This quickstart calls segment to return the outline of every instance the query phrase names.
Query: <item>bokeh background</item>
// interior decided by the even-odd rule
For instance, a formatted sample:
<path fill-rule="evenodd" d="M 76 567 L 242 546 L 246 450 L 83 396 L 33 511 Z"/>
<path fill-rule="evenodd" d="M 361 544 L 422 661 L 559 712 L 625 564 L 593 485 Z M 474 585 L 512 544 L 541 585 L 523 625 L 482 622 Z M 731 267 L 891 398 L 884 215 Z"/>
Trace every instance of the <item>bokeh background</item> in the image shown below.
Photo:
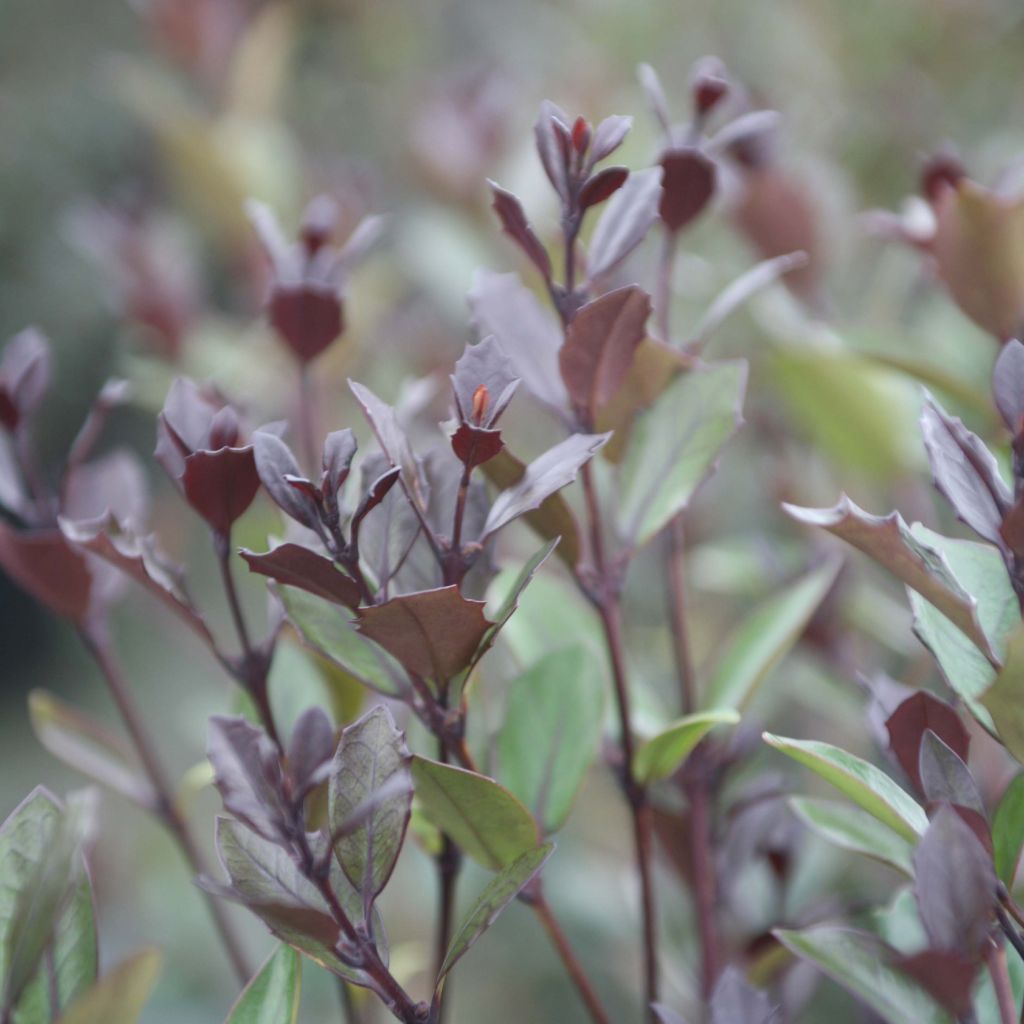
<path fill-rule="evenodd" d="M 113 418 L 109 440 L 150 456 L 155 412 L 175 374 L 211 377 L 261 419 L 289 413 L 294 401 L 292 368 L 259 317 L 265 268 L 241 206 L 248 195 L 268 201 L 292 229 L 309 197 L 328 190 L 340 201 L 346 225 L 370 211 L 388 215 L 386 238 L 349 284 L 347 336 L 316 367 L 324 425 L 361 427 L 343 383 L 351 375 L 393 399 L 408 377 L 444 374 L 470 334 L 465 298 L 475 267 L 522 268 L 488 212 L 487 176 L 519 191 L 543 235 L 554 238 L 553 207 L 532 150 L 532 122 L 543 97 L 594 119 L 612 112 L 637 116 L 622 159 L 634 168 L 651 163 L 659 141 L 634 69 L 643 60 L 657 68 L 678 118 L 686 116 L 688 69 L 701 54 L 717 53 L 752 101 L 783 113 L 778 159 L 814 213 L 827 312 L 812 318 L 780 287 L 728 322 L 711 351 L 753 361 L 747 424 L 691 515 L 694 633 L 699 661 L 708 659 L 745 607 L 809 558 L 819 542 L 783 519 L 779 500 L 829 505 L 843 488 L 874 513 L 891 509 L 956 532 L 931 497 L 916 422 L 922 381 L 985 436 L 996 434 L 986 386 L 996 348 L 927 278 L 916 255 L 869 237 L 860 214 L 915 192 L 921 157 L 951 140 L 975 178 L 988 182 L 1024 154 L 1024 9 L 1017 0 L 700 0 L 618 3 L 607 0 L 292 0 L 0 0 L 0 339 L 37 323 L 54 341 L 57 375 L 36 442 L 55 457 L 76 429 L 96 388 L 112 373 L 134 381 L 135 401 Z M 234 987 L 176 854 L 151 822 L 107 797 L 95 861 L 104 964 L 146 941 L 164 946 L 168 958 L 146 1024 L 221 1021 Z M 899 590 L 854 559 L 828 615 L 765 688 L 757 714 L 786 734 L 829 739 L 871 754 L 857 674 L 885 667 L 899 677 L 928 678 Z M 547 876 L 553 898 L 620 1021 L 632 1020 L 637 963 L 627 820 L 607 773 L 594 772 Z M 40 749 L 30 731 L 24 698 L 40 685 L 113 721 L 113 712 L 74 637 L 0 576 L 0 815 L 40 781 L 61 792 L 80 783 Z M 115 623 L 122 656 L 166 756 L 183 775 L 203 760 L 206 716 L 233 706 L 228 681 L 176 625 L 144 599 L 126 601 Z M 515 907 L 466 960 L 454 979 L 453 1022 L 584 1019 L 532 919 Z M 885 901 L 895 879 L 802 839 L 781 907 L 767 868 L 754 858 L 731 900 L 736 933 Z M 756 258 L 721 206 L 688 235 L 677 278 L 676 321 L 682 332 L 714 294 Z M 652 551 L 631 576 L 627 625 L 643 704 L 654 707 L 672 687 L 662 588 Z M 430 862 L 410 848 L 385 903 L 396 963 L 411 977 L 425 958 L 434 898 Z M 152 522 L 164 545 L 194 567 L 195 588 L 216 624 L 225 625 L 203 533 L 154 471 Z M 689 912 L 670 868 L 662 866 L 666 1001 L 683 1007 L 691 996 L 693 954 Z M 523 610 L 517 642 L 530 651 L 558 642 L 559 629 L 592 630 L 585 613 L 554 587 Z M 288 717 L 315 698 L 351 714 L 296 647 L 276 666 L 275 697 Z M 804 1011 L 807 1022 L 866 1019 L 845 995 L 823 981 Z M 308 968 L 302 1021 L 335 1019 L 331 984 Z M 277 519 L 263 501 L 241 523 L 238 542 L 258 549 Z M 187 797 L 204 837 L 219 802 L 207 788 Z M 509 426 L 528 448 L 547 429 L 525 410 Z M 243 915 L 253 953 L 269 946 L 260 924 Z M 630 267 L 649 286 L 652 253 L 644 249 Z M 252 615 L 264 606 L 263 586 L 245 581 Z M 758 765 L 780 784 L 786 769 L 766 753 Z"/>

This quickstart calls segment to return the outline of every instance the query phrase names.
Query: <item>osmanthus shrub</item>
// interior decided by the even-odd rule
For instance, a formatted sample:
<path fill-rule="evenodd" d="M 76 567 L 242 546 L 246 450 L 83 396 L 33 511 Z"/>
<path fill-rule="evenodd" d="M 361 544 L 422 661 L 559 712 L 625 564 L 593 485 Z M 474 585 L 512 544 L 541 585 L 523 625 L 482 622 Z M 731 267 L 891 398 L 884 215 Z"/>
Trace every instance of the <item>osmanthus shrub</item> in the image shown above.
<path fill-rule="evenodd" d="M 32 430 L 46 396 L 51 356 L 45 338 L 30 330 L 9 341 L 0 363 L 0 564 L 9 576 L 77 631 L 121 714 L 117 731 L 46 692 L 33 693 L 30 713 L 40 741 L 65 763 L 157 816 L 188 863 L 243 990 L 227 1019 L 295 1021 L 304 961 L 337 976 L 344 1016 L 361 1019 L 349 987 L 364 989 L 403 1024 L 439 1024 L 449 975 L 472 946 L 517 899 L 536 917 L 589 1019 L 608 1023 L 608 977 L 590 977 L 562 928 L 543 876 L 588 771 L 609 771 L 617 780 L 631 828 L 638 922 L 623 922 L 619 938 L 636 949 L 635 1019 L 683 1020 L 661 982 L 666 963 L 684 959 L 695 981 L 685 1016 L 727 1024 L 778 1021 L 784 992 L 764 993 L 745 975 L 765 926 L 726 919 L 724 893 L 739 863 L 769 863 L 782 894 L 790 876 L 780 851 L 731 827 L 764 796 L 747 770 L 758 732 L 744 722 L 758 687 L 794 646 L 834 585 L 837 561 L 803 564 L 738 621 L 707 667 L 695 665 L 688 628 L 685 523 L 688 507 L 742 421 L 747 362 L 704 359 L 706 341 L 741 302 L 780 278 L 811 307 L 820 289 L 812 224 L 771 153 L 772 113 L 742 110 L 719 63 L 705 60 L 693 72 L 690 121 L 678 126 L 652 69 L 640 75 L 664 138 L 649 168 L 610 164 L 632 125 L 626 116 L 590 123 L 546 102 L 534 127 L 537 153 L 558 205 L 557 233 L 533 223 L 516 195 L 492 183 L 494 214 L 532 276 L 480 270 L 467 297 L 477 337 L 450 369 L 447 420 L 419 430 L 405 408 L 356 381 L 348 386 L 363 419 L 318 432 L 310 398 L 318 357 L 343 337 L 349 272 L 379 231 L 372 218 L 339 244 L 331 201 L 315 199 L 292 243 L 265 206 L 248 207 L 272 267 L 267 317 L 295 364 L 300 399 L 292 422 L 263 418 L 219 385 L 178 378 L 155 423 L 156 460 L 210 545 L 233 635 L 214 629 L 189 586 L 190 569 L 173 563 L 148 531 L 144 475 L 128 453 L 93 455 L 111 408 L 130 397 L 127 384 L 105 386 L 59 467 L 39 465 Z M 1018 813 L 996 814 L 992 833 L 965 766 L 969 737 L 953 708 L 917 694 L 889 718 L 893 746 L 922 795 L 920 803 L 882 772 L 826 745 L 771 739 L 848 791 L 865 814 L 805 800 L 796 809 L 807 821 L 914 874 L 928 940 L 922 952 L 891 955 L 878 939 L 831 930 L 779 933 L 782 942 L 858 987 L 884 1017 L 892 1000 L 912 1000 L 909 1020 L 966 1008 L 981 960 L 1002 980 L 992 929 L 1018 939 L 1008 885 L 1019 853 Z M 809 517 L 879 557 L 913 587 L 918 630 L 975 718 L 1015 751 L 1024 740 L 1016 699 L 1018 559 L 1024 555 L 1018 498 L 979 439 L 931 404 L 925 431 L 939 486 L 986 543 L 947 540 L 895 517 L 877 521 L 848 504 Z M 4 1024 L 134 1022 L 154 981 L 158 956 L 147 950 L 100 975 L 84 854 L 90 803 L 76 795 L 64 805 L 37 790 L 0 830 L 0 1020 Z M 112 609 L 131 586 L 155 595 L 239 690 L 246 713 L 211 718 L 206 752 L 225 813 L 214 822 L 187 821 L 151 728 L 120 668 L 109 626 Z M 765 259 L 727 287 L 695 325 L 672 328 L 675 256 L 687 229 L 711 213 L 727 179 L 739 184 L 732 217 Z M 533 653 L 497 684 L 502 713 L 484 712 L 479 676 L 497 671 L 490 651 L 513 631 L 520 598 L 546 581 L 575 589 L 601 640 L 597 651 L 569 633 L 556 649 Z M 658 553 L 676 683 L 667 699 L 633 675 L 622 610 L 633 559 L 647 546 Z M 336 722 L 327 708 L 308 707 L 287 730 L 278 720 L 270 673 L 289 631 L 363 693 L 368 711 Z M 417 976 L 391 958 L 381 898 L 401 856 L 431 859 L 438 884 L 431 964 Z M 1015 438 L 1020 435 L 1024 347 L 1011 343 L 996 370 L 996 398 Z M 263 968 L 254 973 L 224 902 L 242 904 L 281 942 Z M 236 547 L 236 524 L 262 493 L 280 512 L 280 532 L 257 551 Z M 518 403 L 548 416 L 549 443 L 540 451 L 514 451 L 503 432 Z M 694 940 L 680 943 L 658 917 L 669 902 L 655 888 L 681 885 L 691 900 Z M 269 589 L 267 622 L 257 627 L 239 596 L 239 567 Z M 649 238 L 660 248 L 650 289 L 633 281 L 631 256 Z M 456 901 L 464 858 L 491 874 L 478 891 Z M 506 566 L 510 532 L 531 537 L 533 556 Z M 220 868 L 205 863 L 195 828 L 215 829 Z M 864 980 L 892 963 L 883 987 Z"/>

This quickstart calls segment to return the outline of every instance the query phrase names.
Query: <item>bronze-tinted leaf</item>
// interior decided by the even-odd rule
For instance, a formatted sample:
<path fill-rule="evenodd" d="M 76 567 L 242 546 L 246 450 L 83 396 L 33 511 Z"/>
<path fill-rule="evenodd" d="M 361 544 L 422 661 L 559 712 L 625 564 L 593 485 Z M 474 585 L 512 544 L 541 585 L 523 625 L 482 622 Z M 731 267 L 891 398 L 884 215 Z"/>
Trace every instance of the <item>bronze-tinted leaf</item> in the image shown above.
<path fill-rule="evenodd" d="M 984 826 L 985 809 L 978 789 L 964 760 L 932 730 L 928 729 L 922 737 L 919 755 L 919 774 L 921 790 L 929 804 L 950 803 L 959 811 L 964 809 L 975 812 L 982 819 L 983 835 L 989 831 Z M 974 826 L 974 820 L 967 820 L 967 824 Z"/>
<path fill-rule="evenodd" d="M 588 179 L 580 189 L 579 202 L 581 210 L 585 210 L 602 203 L 615 193 L 626 181 L 629 175 L 628 168 L 615 166 L 603 169 Z"/>
<path fill-rule="evenodd" d="M 194 510 L 218 533 L 227 534 L 233 524 L 248 508 L 259 489 L 260 483 L 253 454 L 253 447 L 249 445 L 241 448 L 225 447 L 215 451 L 197 451 L 186 457 L 182 483 L 186 498 Z"/>
<path fill-rule="evenodd" d="M 69 543 L 58 529 L 18 531 L 0 520 L 0 565 L 10 578 L 36 599 L 58 615 L 69 619 L 77 625 L 82 625 L 90 613 L 92 593 L 92 576 L 84 556 Z"/>
<path fill-rule="evenodd" d="M 277 435 L 264 430 L 258 430 L 252 435 L 255 465 L 261 482 L 273 500 L 287 515 L 313 530 L 320 521 L 316 501 L 307 493 L 288 484 L 288 477 L 301 478 L 301 470 L 291 450 Z"/>
<path fill-rule="evenodd" d="M 298 587 L 332 602 L 355 609 L 359 605 L 360 593 L 356 583 L 348 576 L 337 569 L 331 560 L 304 546 L 292 543 L 284 543 L 265 553 L 256 553 L 242 549 L 241 554 L 252 571 L 265 575 L 284 584 Z"/>
<path fill-rule="evenodd" d="M 548 253 L 534 232 L 528 221 L 518 198 L 492 181 L 489 182 L 493 197 L 492 206 L 499 219 L 506 234 L 516 242 L 545 279 L 551 280 L 551 265 Z"/>
<path fill-rule="evenodd" d="M 662 176 L 662 191 L 658 213 L 669 231 L 678 232 L 691 223 L 706 207 L 714 194 L 716 185 L 716 166 L 704 153 L 693 147 L 683 147 L 666 151 L 661 158 Z"/>
<path fill-rule="evenodd" d="M 959 1018 L 964 1016 L 970 1011 L 974 984 L 979 968 L 977 960 L 954 950 L 927 949 L 911 955 L 900 956 L 893 960 L 893 965 L 913 979 L 950 1013 Z"/>
<path fill-rule="evenodd" d="M 342 300 L 336 289 L 328 285 L 305 281 L 297 286 L 279 286 L 274 288 L 269 305 L 269 320 L 295 356 L 302 362 L 308 362 L 316 358 L 341 335 L 345 327 Z"/>
<path fill-rule="evenodd" d="M 489 336 L 474 345 L 468 345 L 455 365 L 455 371 L 451 378 L 457 413 L 462 421 L 471 421 L 478 427 L 492 428 L 510 402 L 520 382 L 512 361 L 502 349 L 495 337 Z"/>
<path fill-rule="evenodd" d="M 488 461 L 498 454 L 504 446 L 500 431 L 483 429 L 463 422 L 453 435 L 451 440 L 453 452 L 466 467 L 472 469 Z"/>
<path fill-rule="evenodd" d="M 929 729 L 938 736 L 963 760 L 967 759 L 969 749 L 970 737 L 958 714 L 951 706 L 922 689 L 903 701 L 885 722 L 892 751 L 899 763 L 918 791 L 922 791 L 919 763 L 922 738 Z"/>

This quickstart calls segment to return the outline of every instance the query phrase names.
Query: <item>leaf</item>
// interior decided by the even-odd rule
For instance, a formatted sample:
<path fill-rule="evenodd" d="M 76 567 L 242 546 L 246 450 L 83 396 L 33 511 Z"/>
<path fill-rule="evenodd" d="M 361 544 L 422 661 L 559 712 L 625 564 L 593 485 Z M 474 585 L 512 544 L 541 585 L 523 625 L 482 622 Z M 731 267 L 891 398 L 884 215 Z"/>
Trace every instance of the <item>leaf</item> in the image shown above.
<path fill-rule="evenodd" d="M 300 544 L 284 543 L 265 553 L 257 553 L 244 549 L 239 552 L 252 571 L 269 577 L 283 584 L 300 588 L 326 600 L 353 609 L 357 608 L 360 602 L 360 591 L 354 580 L 337 569 L 331 560 Z"/>
<path fill-rule="evenodd" d="M 1012 503 L 1011 493 L 1001 475 L 995 458 L 978 436 L 968 430 L 958 418 L 951 417 L 928 395 L 921 415 L 921 429 L 936 487 L 950 503 L 962 521 L 991 543 L 1001 545 L 1000 527 Z"/>
<path fill-rule="evenodd" d="M 1012 890 L 1024 844 L 1024 774 L 1017 774 L 1011 781 L 1001 797 L 993 818 L 992 833 L 995 866 L 998 877 Z"/>
<path fill-rule="evenodd" d="M 161 954 L 157 949 L 144 949 L 124 960 L 72 1003 L 68 1010 L 59 1017 L 57 1024 L 136 1024 L 150 996 L 160 970 Z"/>
<path fill-rule="evenodd" d="M 929 729 L 942 739 L 959 757 L 966 759 L 969 749 L 970 737 L 957 712 L 947 704 L 925 691 L 917 691 L 901 703 L 885 722 L 891 749 L 903 769 L 919 791 L 923 791 L 920 772 L 921 746 L 923 737 Z"/>
<path fill-rule="evenodd" d="M 974 810 L 984 818 L 985 810 L 980 794 L 966 764 L 936 733 L 929 729 L 922 736 L 919 759 L 919 772 L 922 792 L 929 803 L 945 802 Z"/>
<path fill-rule="evenodd" d="M 258 430 L 252 436 L 255 464 L 261 483 L 273 500 L 288 516 L 315 531 L 319 526 L 320 518 L 316 502 L 310 494 L 288 483 L 288 478 L 302 478 L 303 474 L 291 450 L 280 438 L 267 430 Z"/>
<path fill-rule="evenodd" d="M 513 364 L 492 335 L 473 345 L 467 345 L 462 355 L 455 365 L 455 373 L 450 377 L 459 418 L 465 421 L 473 420 L 477 427 L 491 428 L 507 407 L 519 385 L 520 379 L 513 369 Z M 476 397 L 481 386 L 485 389 L 486 403 L 482 417 L 474 418 L 473 414 Z"/>
<path fill-rule="evenodd" d="M 597 752 L 603 724 L 604 694 L 601 677 L 585 647 L 571 646 L 545 656 L 510 684 L 504 719 L 497 746 L 503 783 L 530 809 L 544 834 L 555 833 L 565 824 L 579 788 Z"/>
<path fill-rule="evenodd" d="M 286 616 L 298 633 L 304 644 L 327 660 L 331 664 L 350 674 L 364 685 L 386 696 L 398 696 L 408 690 L 408 682 L 400 665 L 388 654 L 372 641 L 360 635 L 356 628 L 355 620 L 337 606 L 304 591 L 286 587 L 278 590 L 278 595 L 284 607 Z"/>
<path fill-rule="evenodd" d="M 800 638 L 810 620 L 833 585 L 840 566 L 839 562 L 831 561 L 809 573 L 755 608 L 727 641 L 726 649 L 716 666 L 707 687 L 704 703 L 707 710 L 730 708 L 742 710 L 750 700 L 760 684 L 780 662 Z"/>
<path fill-rule="evenodd" d="M 92 575 L 83 555 L 68 543 L 60 531 L 55 529 L 19 531 L 0 520 L 0 567 L 19 586 L 54 613 L 80 626 L 91 610 Z"/>
<path fill-rule="evenodd" d="M 740 970 L 733 966 L 727 966 L 720 976 L 710 998 L 711 1024 L 772 1024 L 777 1018 L 776 1009 L 765 993 L 749 984 Z"/>
<path fill-rule="evenodd" d="M 499 493 L 490 509 L 481 537 L 481 543 L 500 529 L 520 516 L 540 508 L 546 499 L 574 481 L 579 470 L 607 441 L 610 435 L 573 434 L 545 452 L 528 465 L 524 474 L 516 483 Z"/>
<path fill-rule="evenodd" d="M 639 287 L 632 285 L 605 294 L 581 307 L 568 327 L 565 342 L 559 353 L 560 370 L 571 400 L 584 423 L 591 423 L 600 410 L 607 404 L 622 384 L 631 365 L 637 348 L 645 336 L 647 319 L 650 313 L 650 297 Z"/>
<path fill-rule="evenodd" d="M 267 960 L 257 975 L 250 980 L 229 1012 L 224 1024 L 296 1024 L 301 996 L 301 957 L 290 947 L 281 943 Z"/>
<path fill-rule="evenodd" d="M 790 797 L 789 803 L 793 811 L 811 830 L 836 846 L 874 858 L 900 871 L 909 877 L 913 877 L 910 843 L 870 815 L 856 807 L 830 800 L 808 797 Z"/>
<path fill-rule="evenodd" d="M 1000 739 L 1012 755 L 1020 762 L 1024 762 L 1024 629 L 1019 628 L 1011 637 L 1005 662 L 989 688 L 982 693 L 979 699 L 983 706 L 990 712 Z"/>
<path fill-rule="evenodd" d="M 871 515 L 860 508 L 844 494 L 833 508 L 812 509 L 784 503 L 783 509 L 798 522 L 826 529 L 868 555 L 928 601 L 990 658 L 996 657 L 978 616 L 977 602 L 958 580 L 943 552 L 931 546 L 911 529 L 896 511 L 885 517 Z"/>
<path fill-rule="evenodd" d="M 828 743 L 792 739 L 765 733 L 762 738 L 771 746 L 809 768 L 843 793 L 870 814 L 912 843 L 927 829 L 928 821 L 923 809 L 902 788 L 875 766 L 854 755 Z"/>
<path fill-rule="evenodd" d="M 927 949 L 913 954 L 896 958 L 893 963 L 899 970 L 908 975 L 935 998 L 937 1002 L 955 1016 L 960 1017 L 971 1014 L 971 993 L 980 968 L 977 960 L 954 951 Z M 988 1016 L 981 1016 L 986 1021 Z"/>
<path fill-rule="evenodd" d="M 683 1018 L 663 1004 L 658 1003 L 654 1003 L 650 1006 L 657 1018 L 659 1024 L 686 1024 Z"/>
<path fill-rule="evenodd" d="M 669 231 L 675 233 L 687 226 L 704 210 L 714 194 L 716 186 L 716 164 L 695 147 L 686 146 L 667 150 L 661 157 L 662 179 L 662 193 L 659 205 L 659 216 Z"/>
<path fill-rule="evenodd" d="M 260 481 L 255 464 L 252 445 L 241 447 L 224 447 L 214 451 L 196 451 L 185 458 L 185 468 L 181 480 L 185 496 L 191 507 L 217 532 L 227 534 L 235 521 L 248 509 L 259 490 Z"/>
<path fill-rule="evenodd" d="M 409 776 L 409 753 L 403 733 L 398 730 L 388 709 L 381 704 L 345 730 L 331 769 L 328 818 L 332 836 L 341 831 L 362 805 L 367 807 L 365 816 L 357 828 L 336 840 L 334 849 L 343 870 L 355 889 L 362 894 L 367 920 L 373 903 L 388 882 L 403 844 L 412 802 L 412 785 Z M 391 788 L 403 780 L 406 784 L 393 794 L 386 795 Z"/>
<path fill-rule="evenodd" d="M 440 828 L 473 860 L 492 871 L 501 871 L 539 843 L 537 827 L 528 809 L 509 791 L 488 777 L 413 755 L 412 772 L 416 794 L 432 822 Z"/>
<path fill-rule="evenodd" d="M 153 807 L 155 797 L 151 786 L 141 772 L 134 754 L 128 743 L 87 714 L 42 689 L 31 691 L 28 700 L 30 720 L 37 738 L 43 747 L 62 762 L 143 807 Z"/>
<path fill-rule="evenodd" d="M 564 152 L 558 136 L 567 137 L 569 120 L 566 114 L 552 102 L 545 100 L 541 105 L 539 116 L 534 126 L 535 143 L 541 163 L 552 185 L 561 198 L 565 199 L 568 195 L 568 184 L 566 178 Z"/>
<path fill-rule="evenodd" d="M 629 174 L 628 168 L 615 166 L 603 169 L 592 176 L 581 187 L 579 195 L 579 208 L 584 211 L 605 201 L 617 191 L 627 181 Z"/>
<path fill-rule="evenodd" d="M 923 989 L 905 975 L 887 965 L 894 952 L 878 939 L 868 933 L 833 925 L 820 925 L 800 931 L 777 929 L 772 933 L 789 951 L 813 964 L 846 989 L 889 1024 L 952 1024 L 952 1020 Z"/>
<path fill-rule="evenodd" d="M 915 894 L 919 915 L 932 946 L 941 950 L 957 950 L 973 957 L 979 952 L 990 931 L 996 890 L 996 877 L 991 860 L 973 831 L 950 805 L 944 805 L 938 810 L 913 854 L 915 874 Z"/>
<path fill-rule="evenodd" d="M 505 909 L 535 876 L 554 850 L 554 843 L 547 843 L 524 853 L 506 867 L 490 881 L 461 922 L 452 939 L 436 980 L 436 987 L 440 988 L 442 981 L 459 960 L 496 920 Z"/>
<path fill-rule="evenodd" d="M 563 341 L 562 329 L 554 318 L 522 283 L 518 275 L 478 271 L 467 297 L 474 322 L 480 335 L 493 335 L 528 390 L 537 398 L 562 414 L 567 410 L 568 398 L 559 372 L 558 353 Z"/>
<path fill-rule="evenodd" d="M 502 188 L 493 181 L 488 181 L 493 196 L 492 207 L 500 220 L 504 231 L 522 250 L 546 280 L 551 279 L 551 264 L 549 255 L 534 232 L 528 221 L 518 198 L 512 193 Z"/>
<path fill-rule="evenodd" d="M 588 253 L 588 278 L 593 281 L 609 273 L 638 246 L 657 219 L 662 189 L 661 182 L 662 170 L 658 167 L 631 173 L 625 183 L 612 197 L 598 221 L 590 241 Z"/>
<path fill-rule="evenodd" d="M 382 604 L 359 609 L 357 613 L 358 628 L 361 634 L 373 640 L 399 661 L 412 674 L 444 686 L 467 667 L 485 634 L 492 624 L 483 616 L 484 602 L 465 599 L 456 585 L 402 595 Z"/>
<path fill-rule="evenodd" d="M 664 391 L 651 408 L 638 417 L 621 467 L 618 524 L 621 535 L 638 546 L 647 542 L 678 513 L 687 507 L 697 488 L 712 471 L 720 449 L 742 422 L 741 410 L 746 385 L 747 365 L 742 361 L 716 363 L 680 376 Z"/>
<path fill-rule="evenodd" d="M 634 773 L 641 782 L 647 784 L 670 777 L 683 763 L 691 752 L 715 726 L 739 724 L 740 716 L 735 710 L 722 709 L 695 713 L 680 718 L 640 745 L 636 752 L 634 760 Z"/>
<path fill-rule="evenodd" d="M 1024 426 L 1024 344 L 1013 338 L 1002 347 L 994 366 L 992 380 L 993 398 L 1005 425 L 1015 437 Z"/>
<path fill-rule="evenodd" d="M 549 556 L 560 544 L 557 538 L 543 546 L 524 564 L 499 602 L 494 613 L 489 615 L 493 623 L 475 655 L 474 661 L 478 663 L 482 656 L 493 644 L 499 633 L 517 609 L 520 598 Z"/>

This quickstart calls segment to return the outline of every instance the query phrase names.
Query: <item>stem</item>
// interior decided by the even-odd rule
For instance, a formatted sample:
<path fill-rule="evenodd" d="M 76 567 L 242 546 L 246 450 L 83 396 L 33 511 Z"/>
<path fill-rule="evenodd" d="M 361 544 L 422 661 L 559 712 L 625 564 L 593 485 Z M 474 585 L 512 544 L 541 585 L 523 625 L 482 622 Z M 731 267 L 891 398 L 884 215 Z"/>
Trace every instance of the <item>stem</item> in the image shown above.
<path fill-rule="evenodd" d="M 169 778 L 158 757 L 153 740 L 146 727 L 130 689 L 115 659 L 107 635 L 98 627 L 80 629 L 81 640 L 101 671 L 155 795 L 154 812 L 176 842 L 193 876 L 203 876 L 209 873 L 208 867 L 183 817 L 174 802 Z M 252 975 L 237 937 L 219 900 L 211 894 L 203 893 L 208 910 L 238 978 L 244 985 Z"/>
<path fill-rule="evenodd" d="M 684 521 L 682 515 L 676 515 L 665 531 L 669 547 L 668 573 L 672 642 L 679 680 L 681 709 L 684 715 L 691 713 L 696 708 L 696 676 L 687 624 L 686 612 L 688 601 L 685 574 L 685 538 Z"/>
<path fill-rule="evenodd" d="M 992 980 L 996 995 L 1000 1013 L 1001 1024 L 1017 1024 L 1017 1012 L 1008 970 L 1004 947 L 1001 942 L 992 942 L 986 955 L 987 966 Z"/>
<path fill-rule="evenodd" d="M 452 936 L 458 875 L 461 867 L 461 856 L 458 848 L 445 833 L 442 838 L 442 846 L 437 858 L 439 910 L 435 940 L 434 977 L 439 978 Z M 435 1024 L 442 1024 L 445 1018 L 446 999 L 450 982 L 448 979 L 438 994 L 435 1006 Z M 439 742 L 439 762 L 448 764 L 448 747 L 442 738 Z"/>
<path fill-rule="evenodd" d="M 677 248 L 677 235 L 666 228 L 658 265 L 654 302 L 656 326 L 662 341 L 671 345 L 670 322 L 672 286 L 672 280 Z"/>
<path fill-rule="evenodd" d="M 308 472 L 312 473 L 316 470 L 318 453 L 316 444 L 314 423 L 315 415 L 315 400 L 313 380 L 308 363 L 302 362 L 299 368 L 299 407 L 298 412 L 299 428 L 305 464 Z"/>

